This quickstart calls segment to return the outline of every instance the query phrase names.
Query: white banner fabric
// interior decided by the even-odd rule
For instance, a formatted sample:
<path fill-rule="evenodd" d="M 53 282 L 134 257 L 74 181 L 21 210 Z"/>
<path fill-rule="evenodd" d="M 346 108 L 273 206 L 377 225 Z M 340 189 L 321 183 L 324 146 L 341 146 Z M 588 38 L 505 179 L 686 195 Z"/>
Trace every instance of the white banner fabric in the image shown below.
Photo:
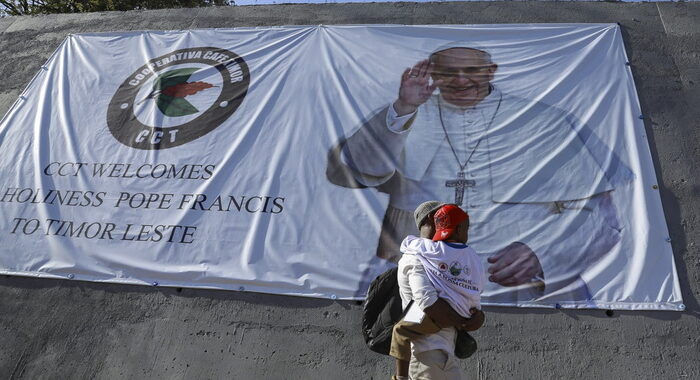
<path fill-rule="evenodd" d="M 457 204 L 470 214 L 469 244 L 482 257 L 487 279 L 481 304 L 549 307 L 683 310 L 682 300 L 642 116 L 617 24 L 543 24 L 539 25 L 305 26 L 83 34 L 69 35 L 14 104 L 0 125 L 0 171 L 4 179 L 0 194 L 0 274 L 167 286 L 214 288 L 340 299 L 363 299 L 371 279 L 397 262 L 400 242 L 409 234 L 418 235 L 412 211 L 422 202 L 432 200 Z"/>

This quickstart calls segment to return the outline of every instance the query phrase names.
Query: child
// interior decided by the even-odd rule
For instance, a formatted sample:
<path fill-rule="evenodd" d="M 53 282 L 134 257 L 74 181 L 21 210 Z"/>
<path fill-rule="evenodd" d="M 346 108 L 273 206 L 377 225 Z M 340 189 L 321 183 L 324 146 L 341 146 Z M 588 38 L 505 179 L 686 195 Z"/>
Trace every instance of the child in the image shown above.
<path fill-rule="evenodd" d="M 482 290 L 484 278 L 483 266 L 476 252 L 467 245 L 469 221 L 467 214 L 456 205 L 450 204 L 443 206 L 436 211 L 434 216 L 435 232 L 432 240 L 409 236 L 402 242 L 401 249 L 404 256 L 411 255 L 405 261 L 418 259 L 431 285 L 437 292 L 439 297 L 445 300 L 457 313 L 466 318 L 471 316 L 473 308 L 480 309 L 480 294 Z M 407 378 L 411 352 L 410 343 L 419 338 L 438 333 L 441 329 L 425 314 L 419 323 L 402 320 L 396 324 L 393 331 L 390 355 L 397 359 L 397 370 L 396 379 Z M 401 281 L 401 270 L 402 266 L 400 261 L 399 283 L 402 291 L 402 298 L 408 290 L 413 300 L 417 301 L 425 290 L 405 289 L 407 281 Z"/>

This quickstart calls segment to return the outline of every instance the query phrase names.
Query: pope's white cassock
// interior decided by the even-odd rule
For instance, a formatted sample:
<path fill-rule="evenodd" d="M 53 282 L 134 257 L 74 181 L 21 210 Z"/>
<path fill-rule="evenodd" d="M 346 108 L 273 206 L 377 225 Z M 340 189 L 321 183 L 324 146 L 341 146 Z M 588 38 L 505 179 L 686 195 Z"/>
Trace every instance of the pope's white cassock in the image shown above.
<path fill-rule="evenodd" d="M 398 117 L 391 105 L 379 111 L 331 153 L 327 175 L 332 182 L 347 187 L 374 187 L 391 195 L 376 255 L 391 260 L 398 260 L 400 242 L 407 234 L 418 234 L 412 213 L 420 203 L 429 200 L 457 203 L 470 214 L 469 244 L 483 257 L 485 269 L 489 266 L 485 259 L 512 242 L 524 242 L 536 253 L 545 274 L 517 287 L 504 287 L 488 281 L 483 296 L 485 302 L 512 303 L 537 300 L 582 301 L 591 297 L 580 275 L 589 266 L 600 259 L 620 242 L 622 233 L 613 203 L 614 189 L 632 180 L 632 174 L 606 146 L 585 126 L 568 113 L 545 104 L 508 95 L 492 86 L 489 95 L 477 105 L 467 108 L 453 106 L 435 94 L 413 114 Z"/>

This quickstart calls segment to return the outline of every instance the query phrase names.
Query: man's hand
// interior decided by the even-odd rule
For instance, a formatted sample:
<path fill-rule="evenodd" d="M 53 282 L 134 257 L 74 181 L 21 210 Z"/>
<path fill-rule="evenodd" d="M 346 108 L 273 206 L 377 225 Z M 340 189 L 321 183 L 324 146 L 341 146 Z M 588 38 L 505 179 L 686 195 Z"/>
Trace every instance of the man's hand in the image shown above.
<path fill-rule="evenodd" d="M 536 255 L 525 243 L 515 242 L 498 251 L 494 256 L 488 258 L 488 262 L 492 264 L 488 269 L 489 274 L 489 281 L 494 282 L 503 286 L 516 286 L 531 281 L 536 275 L 543 276 L 541 265 Z"/>
<path fill-rule="evenodd" d="M 459 315 L 447 302 L 440 298 L 435 303 L 424 310 L 427 316 L 431 318 L 434 323 L 440 328 L 453 327 L 463 330 L 470 331 L 474 331 L 480 328 L 483 324 L 485 320 L 485 316 L 483 312 L 474 308 L 470 309 L 471 314 L 471 318 L 465 318 Z"/>
<path fill-rule="evenodd" d="M 471 316 L 466 322 L 459 326 L 457 326 L 458 329 L 468 331 L 474 331 L 478 330 L 482 326 L 485 321 L 485 315 L 482 311 L 475 308 L 470 309 Z"/>
<path fill-rule="evenodd" d="M 394 104 L 394 108 L 398 115 L 401 116 L 415 112 L 420 105 L 426 102 L 437 87 L 443 81 L 435 81 L 430 85 L 430 75 L 432 71 L 433 65 L 429 60 L 424 60 L 419 62 L 410 69 L 406 69 L 402 75 L 398 99 Z"/>

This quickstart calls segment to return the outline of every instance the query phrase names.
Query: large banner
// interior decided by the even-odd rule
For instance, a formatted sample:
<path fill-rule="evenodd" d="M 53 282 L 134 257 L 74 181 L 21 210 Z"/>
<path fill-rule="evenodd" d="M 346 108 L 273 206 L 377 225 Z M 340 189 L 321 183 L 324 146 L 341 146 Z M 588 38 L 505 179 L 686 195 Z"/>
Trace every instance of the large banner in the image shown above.
<path fill-rule="evenodd" d="M 408 235 L 419 235 L 413 212 L 420 203 L 430 200 L 457 204 L 470 214 L 469 244 L 482 257 L 486 281 L 482 304 L 554 307 L 682 310 L 682 299 L 640 108 L 617 24 L 544 24 L 540 25 L 352 26 L 304 26 L 183 31 L 80 34 L 68 36 L 25 90 L 0 124 L 0 274 L 167 286 L 215 288 L 339 299 L 363 299 L 371 279 L 400 260 L 400 242 Z M 443 267 L 452 277 L 471 271 L 445 262 Z"/>

